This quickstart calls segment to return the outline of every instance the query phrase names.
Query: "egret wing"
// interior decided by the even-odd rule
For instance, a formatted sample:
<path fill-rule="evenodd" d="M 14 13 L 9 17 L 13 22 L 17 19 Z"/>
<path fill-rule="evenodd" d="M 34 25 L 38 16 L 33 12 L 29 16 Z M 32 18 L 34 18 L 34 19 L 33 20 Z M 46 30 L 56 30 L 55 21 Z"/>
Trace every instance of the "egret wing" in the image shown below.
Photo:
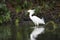
<path fill-rule="evenodd" d="M 40 21 L 42 19 L 36 16 L 33 16 L 33 20 L 34 19 L 38 21 Z"/>
<path fill-rule="evenodd" d="M 45 24 L 44 20 L 43 20 L 40 18 L 36 16 L 33 16 L 33 19 L 37 22 L 43 24 Z"/>

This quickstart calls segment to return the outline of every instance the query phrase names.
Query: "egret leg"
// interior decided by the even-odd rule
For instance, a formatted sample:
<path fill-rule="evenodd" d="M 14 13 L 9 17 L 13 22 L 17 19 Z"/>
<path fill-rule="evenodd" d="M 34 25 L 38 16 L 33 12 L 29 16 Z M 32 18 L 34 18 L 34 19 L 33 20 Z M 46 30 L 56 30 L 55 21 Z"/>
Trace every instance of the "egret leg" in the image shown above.
<path fill-rule="evenodd" d="M 37 29 L 39 26 L 39 24 L 37 24 Z"/>
<path fill-rule="evenodd" d="M 37 25 L 35 23 L 35 28 L 37 28 Z"/>

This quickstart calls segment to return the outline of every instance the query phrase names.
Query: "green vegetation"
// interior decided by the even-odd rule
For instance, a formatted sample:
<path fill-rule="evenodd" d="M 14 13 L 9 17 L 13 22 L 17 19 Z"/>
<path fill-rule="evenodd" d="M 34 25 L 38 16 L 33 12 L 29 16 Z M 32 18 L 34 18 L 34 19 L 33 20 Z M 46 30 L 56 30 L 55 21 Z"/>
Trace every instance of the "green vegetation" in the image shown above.
<path fill-rule="evenodd" d="M 7 5 L 3 2 L 1 2 L 0 5 L 0 23 L 6 22 L 10 21 L 10 12 L 6 6 Z"/>

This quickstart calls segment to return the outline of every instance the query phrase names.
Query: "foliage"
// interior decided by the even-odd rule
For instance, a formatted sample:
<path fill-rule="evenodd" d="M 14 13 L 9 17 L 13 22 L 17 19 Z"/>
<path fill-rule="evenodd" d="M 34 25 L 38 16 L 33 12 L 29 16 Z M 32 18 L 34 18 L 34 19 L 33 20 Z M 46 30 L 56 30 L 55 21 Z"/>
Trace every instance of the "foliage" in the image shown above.
<path fill-rule="evenodd" d="M 43 13 L 43 10 L 48 11 L 49 9 L 53 9 L 55 6 L 55 1 L 47 2 L 43 1 L 42 0 L 41 5 L 35 7 L 36 11 L 36 13 Z"/>
<path fill-rule="evenodd" d="M 6 22 L 10 20 L 10 12 L 7 8 L 5 3 L 4 2 L 2 3 L 1 1 L 0 6 L 0 23 Z"/>

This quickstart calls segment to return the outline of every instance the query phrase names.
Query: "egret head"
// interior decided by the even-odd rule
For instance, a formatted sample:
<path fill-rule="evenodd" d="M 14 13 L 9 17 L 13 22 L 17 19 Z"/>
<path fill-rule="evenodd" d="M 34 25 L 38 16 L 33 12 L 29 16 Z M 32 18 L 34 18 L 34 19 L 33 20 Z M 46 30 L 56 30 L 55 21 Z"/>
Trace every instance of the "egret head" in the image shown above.
<path fill-rule="evenodd" d="M 29 10 L 26 12 L 33 13 L 35 12 L 35 9 L 33 10 L 29 9 L 31 10 Z"/>

